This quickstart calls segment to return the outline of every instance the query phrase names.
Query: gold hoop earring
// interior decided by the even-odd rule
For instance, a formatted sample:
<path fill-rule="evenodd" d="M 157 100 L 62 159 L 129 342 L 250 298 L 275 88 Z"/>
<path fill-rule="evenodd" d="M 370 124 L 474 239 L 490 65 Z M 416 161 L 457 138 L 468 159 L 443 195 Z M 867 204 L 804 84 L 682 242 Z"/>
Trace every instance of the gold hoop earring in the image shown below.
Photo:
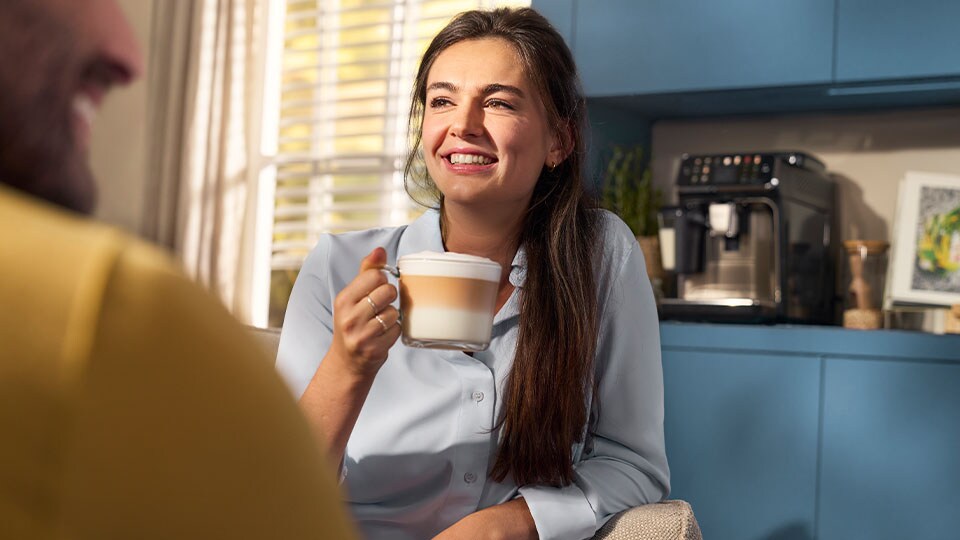
<path fill-rule="evenodd" d="M 559 164 L 555 162 L 549 165 L 548 164 L 548 169 L 551 173 L 555 171 L 555 170 L 558 165 Z"/>

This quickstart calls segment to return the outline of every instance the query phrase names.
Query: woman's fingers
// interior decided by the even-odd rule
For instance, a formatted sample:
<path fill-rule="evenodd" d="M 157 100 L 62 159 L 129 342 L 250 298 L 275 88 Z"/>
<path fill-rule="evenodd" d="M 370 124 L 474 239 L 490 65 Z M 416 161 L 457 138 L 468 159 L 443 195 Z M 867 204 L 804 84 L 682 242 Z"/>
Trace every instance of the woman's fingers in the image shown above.
<path fill-rule="evenodd" d="M 366 329 L 370 330 L 374 336 L 378 336 L 390 331 L 393 327 L 397 327 L 399 322 L 399 312 L 391 306 L 389 306 L 380 312 L 371 319 L 371 323 L 367 325 Z"/>
<path fill-rule="evenodd" d="M 377 361 L 381 361 L 385 359 L 390 348 L 396 341 L 400 334 L 399 314 L 395 308 L 389 306 L 373 316 L 367 315 L 363 323 L 350 331 L 344 336 L 349 350 L 354 354 L 366 359 Z"/>
<path fill-rule="evenodd" d="M 385 360 L 390 348 L 400 336 L 399 313 L 392 305 L 398 295 L 396 287 L 388 282 L 386 275 L 381 269 L 386 262 L 386 252 L 381 248 L 377 248 L 361 261 L 359 273 L 335 298 L 334 312 L 335 340 L 342 344 L 342 350 L 360 366 L 366 365 L 377 366 Z"/>
<path fill-rule="evenodd" d="M 362 338 L 369 339 L 378 337 L 389 332 L 393 327 L 397 327 L 400 315 L 398 311 L 391 304 L 397 295 L 396 288 L 391 285 L 385 284 L 373 291 L 358 304 L 355 306 L 355 310 L 352 316 L 356 327 L 364 329 Z M 371 298 L 378 308 L 375 313 L 366 298 Z"/>
<path fill-rule="evenodd" d="M 368 254 L 361 262 L 359 272 L 361 273 L 370 269 L 380 269 L 386 262 L 386 251 L 381 247 L 377 247 Z"/>
<path fill-rule="evenodd" d="M 378 343 L 384 341 L 379 338 L 388 337 L 395 331 L 399 331 L 399 314 L 396 309 L 392 307 L 388 307 L 376 315 L 365 325 L 364 330 L 367 339 Z M 393 345 L 392 344 L 395 339 L 389 341 L 389 345 Z"/>
<path fill-rule="evenodd" d="M 371 291 L 388 282 L 386 275 L 381 269 L 386 262 L 386 251 L 379 247 L 373 250 L 361 261 L 358 275 L 337 296 L 337 301 L 342 301 L 344 305 L 335 305 L 335 308 L 346 309 L 359 302 Z"/>
<path fill-rule="evenodd" d="M 376 315 L 391 307 L 392 302 L 397 298 L 397 288 L 388 283 L 383 283 L 356 300 L 353 305 L 340 307 L 343 324 L 349 328 L 361 328 Z"/>
<path fill-rule="evenodd" d="M 362 301 L 365 303 L 364 297 L 379 287 L 388 283 L 388 280 L 383 271 L 372 269 L 368 269 L 357 275 L 338 295 L 336 301 L 343 305 L 335 304 L 335 309 L 344 309 L 348 310 L 354 305 Z"/>
<path fill-rule="evenodd" d="M 380 312 L 391 305 L 397 297 L 397 291 L 396 287 L 388 283 L 376 287 L 366 295 L 359 303 L 362 307 L 366 307 L 369 314 L 375 314 Z"/>

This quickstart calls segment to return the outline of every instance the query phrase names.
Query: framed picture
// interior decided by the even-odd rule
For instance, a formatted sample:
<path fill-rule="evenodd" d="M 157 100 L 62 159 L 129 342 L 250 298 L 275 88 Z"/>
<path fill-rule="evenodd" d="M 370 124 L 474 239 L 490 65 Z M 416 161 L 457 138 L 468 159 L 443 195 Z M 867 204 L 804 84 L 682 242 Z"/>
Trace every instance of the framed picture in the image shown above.
<path fill-rule="evenodd" d="M 960 303 L 960 176 L 930 173 L 908 172 L 901 182 L 894 228 L 892 258 L 890 262 L 889 300 L 895 303 L 910 303 L 947 306 Z"/>

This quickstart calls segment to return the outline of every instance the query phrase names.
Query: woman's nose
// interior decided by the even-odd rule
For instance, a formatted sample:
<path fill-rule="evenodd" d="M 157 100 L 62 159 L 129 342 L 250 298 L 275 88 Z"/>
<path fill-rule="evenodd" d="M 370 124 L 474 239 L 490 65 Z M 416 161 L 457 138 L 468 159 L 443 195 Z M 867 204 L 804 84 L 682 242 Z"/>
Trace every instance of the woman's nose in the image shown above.
<path fill-rule="evenodd" d="M 482 106 L 477 106 L 470 104 L 459 107 L 451 126 L 451 133 L 459 138 L 480 136 L 484 131 L 483 122 L 483 111 Z"/>

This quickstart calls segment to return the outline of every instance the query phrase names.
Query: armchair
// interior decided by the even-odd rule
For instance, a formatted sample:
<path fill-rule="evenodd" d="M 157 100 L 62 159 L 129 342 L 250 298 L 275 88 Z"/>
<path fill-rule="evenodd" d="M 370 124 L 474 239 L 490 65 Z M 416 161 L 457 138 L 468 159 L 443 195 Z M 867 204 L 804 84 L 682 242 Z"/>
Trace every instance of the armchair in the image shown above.
<path fill-rule="evenodd" d="M 596 534 L 591 540 L 702 540 L 701 532 L 690 505 L 683 500 L 669 500 L 661 502 L 639 506 L 622 512 L 612 517 Z M 250 330 L 262 345 L 271 358 L 275 358 L 279 342 L 279 332 L 272 330 L 252 328 Z"/>
<path fill-rule="evenodd" d="M 702 540 L 701 532 L 690 505 L 683 500 L 668 500 L 663 502 L 638 506 L 615 515 L 599 530 L 592 540 Z"/>

